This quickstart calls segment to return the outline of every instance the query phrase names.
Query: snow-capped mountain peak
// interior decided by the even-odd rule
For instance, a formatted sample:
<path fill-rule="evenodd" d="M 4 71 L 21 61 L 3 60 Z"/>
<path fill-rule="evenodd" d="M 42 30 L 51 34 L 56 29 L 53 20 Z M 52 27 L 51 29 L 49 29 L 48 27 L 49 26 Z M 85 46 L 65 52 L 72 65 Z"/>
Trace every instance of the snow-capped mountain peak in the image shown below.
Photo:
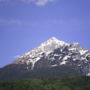
<path fill-rule="evenodd" d="M 50 67 L 55 67 L 63 65 L 67 65 L 74 66 L 72 65 L 76 66 L 76 67 L 84 70 L 83 72 L 87 74 L 88 73 L 90 72 L 90 54 L 89 50 L 82 48 L 79 43 L 67 43 L 63 41 L 61 41 L 54 37 L 53 37 L 48 40 L 44 42 L 38 47 L 26 53 L 17 59 L 14 63 L 15 64 L 26 64 L 27 69 L 29 69 L 33 70 L 35 68 Z"/>
<path fill-rule="evenodd" d="M 61 41 L 54 37 L 53 37 L 48 40 L 44 42 L 38 47 L 26 53 L 18 58 L 14 63 L 15 64 L 21 63 L 22 64 L 26 63 L 28 66 L 31 62 L 32 66 L 31 68 L 33 69 L 36 62 L 40 60 L 43 56 L 44 53 L 44 56 L 48 56 L 52 51 L 53 53 L 53 50 L 58 49 L 56 48 L 63 47 L 69 45 L 69 44 L 63 41 Z"/>
<path fill-rule="evenodd" d="M 43 43 L 39 46 L 40 49 L 45 52 L 46 50 L 46 52 L 49 51 L 54 50 L 56 48 L 66 45 L 67 45 L 69 44 L 63 41 L 61 41 L 54 37 L 51 38 Z"/>
<path fill-rule="evenodd" d="M 12 63 L 11 64 L 4 67 L 5 68 L 0 69 L 1 74 L 0 75 L 0 80 L 5 80 L 9 79 L 10 80 L 14 80 L 19 78 L 23 79 L 30 78 L 47 78 L 65 76 L 76 76 L 85 75 L 90 76 L 90 51 L 84 48 L 83 49 L 79 43 L 67 43 L 63 41 L 56 39 L 58 38 L 53 37 L 48 40 L 44 42 L 38 47 L 26 53 L 18 58 Z M 12 75 L 12 77 L 9 76 Z"/>

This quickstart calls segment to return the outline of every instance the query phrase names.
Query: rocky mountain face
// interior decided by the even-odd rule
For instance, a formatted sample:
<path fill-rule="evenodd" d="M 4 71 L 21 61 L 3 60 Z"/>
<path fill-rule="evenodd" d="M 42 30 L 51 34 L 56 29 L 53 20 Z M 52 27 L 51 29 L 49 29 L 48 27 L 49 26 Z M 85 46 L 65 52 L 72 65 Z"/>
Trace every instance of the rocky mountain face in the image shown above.
<path fill-rule="evenodd" d="M 48 78 L 53 77 L 68 76 L 85 75 L 89 75 L 90 71 L 90 51 L 86 49 L 81 47 L 79 44 L 80 43 L 68 43 L 59 40 L 54 37 L 52 37 L 52 38 L 43 43 L 38 47 L 29 52 L 28 52 L 21 56 L 12 63 L 11 64 L 4 67 L 5 68 L 0 69 L 0 79 L 3 80 L 12 80 L 28 78 Z M 8 76 L 10 75 L 11 77 Z"/>

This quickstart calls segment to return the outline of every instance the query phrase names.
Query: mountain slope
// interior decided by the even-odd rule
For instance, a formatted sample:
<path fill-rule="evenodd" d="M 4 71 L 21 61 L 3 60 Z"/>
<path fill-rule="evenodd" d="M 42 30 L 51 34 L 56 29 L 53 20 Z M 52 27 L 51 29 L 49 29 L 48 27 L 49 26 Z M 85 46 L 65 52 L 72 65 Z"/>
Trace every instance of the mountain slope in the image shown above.
<path fill-rule="evenodd" d="M 38 47 L 29 52 L 28 52 L 21 56 L 16 60 L 12 63 L 10 65 L 6 66 L 0 70 L 0 79 L 3 80 L 10 80 L 23 79 L 31 77 L 32 78 L 48 78 L 52 77 L 69 76 L 84 75 L 88 75 L 90 72 L 90 51 L 81 47 L 79 44 L 80 43 L 68 43 L 59 40 L 54 37 L 52 37 L 52 38 L 43 43 Z M 8 76 L 10 75 L 11 77 Z"/>

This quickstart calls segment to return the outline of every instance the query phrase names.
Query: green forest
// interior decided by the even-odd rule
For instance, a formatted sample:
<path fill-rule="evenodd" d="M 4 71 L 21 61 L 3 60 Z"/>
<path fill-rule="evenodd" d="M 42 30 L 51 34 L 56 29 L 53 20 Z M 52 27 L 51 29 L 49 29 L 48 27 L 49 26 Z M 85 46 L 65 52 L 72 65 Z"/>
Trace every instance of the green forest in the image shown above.
<path fill-rule="evenodd" d="M 84 76 L 79 77 L 81 76 L 77 77 L 68 77 L 58 78 L 44 79 L 33 79 L 19 80 L 15 81 L 7 82 L 0 81 L 0 90 L 90 90 L 90 77 Z"/>

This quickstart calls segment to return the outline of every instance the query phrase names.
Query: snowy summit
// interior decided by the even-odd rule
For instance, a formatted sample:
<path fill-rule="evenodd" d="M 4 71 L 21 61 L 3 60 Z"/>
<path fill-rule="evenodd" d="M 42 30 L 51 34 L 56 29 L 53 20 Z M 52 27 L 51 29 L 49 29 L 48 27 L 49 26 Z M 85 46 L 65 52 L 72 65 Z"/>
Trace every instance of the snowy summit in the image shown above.
<path fill-rule="evenodd" d="M 17 64 L 26 64 L 27 69 L 31 69 L 32 71 L 35 67 L 39 68 L 48 67 L 54 67 L 64 65 L 72 65 L 76 66 L 75 65 L 79 68 L 81 68 L 79 69 L 83 68 L 83 72 L 87 74 L 90 72 L 89 70 L 90 70 L 88 67 L 90 66 L 89 63 L 90 56 L 90 52 L 86 49 L 82 48 L 79 43 L 67 43 L 63 41 L 61 41 L 54 37 L 53 37 L 48 40 L 44 42 L 38 47 L 28 52 L 21 56 L 14 62 L 12 63 Z M 37 63 L 40 63 L 38 66 Z M 43 63 L 47 63 L 48 64 L 43 64 Z"/>
<path fill-rule="evenodd" d="M 90 75 L 90 51 L 86 49 L 81 47 L 79 43 L 67 43 L 63 41 L 61 41 L 54 37 L 53 37 L 48 40 L 44 42 L 38 47 L 28 52 L 21 56 L 12 63 L 4 68 L 2 68 L 1 73 L 2 73 L 0 77 L 0 80 L 5 79 L 4 75 L 2 78 L 3 73 L 6 72 L 8 67 L 8 71 L 9 75 L 13 74 L 12 78 L 14 77 L 15 79 L 15 75 L 19 76 L 20 79 L 20 76 L 18 75 L 21 75 L 21 79 L 29 77 L 34 78 L 41 77 L 39 78 L 46 77 L 44 78 L 50 77 L 67 76 L 85 75 Z M 6 80 L 8 77 L 11 81 L 12 80 L 11 78 L 6 76 Z M 22 74 L 24 77 L 22 78 Z M 14 72 L 11 71 L 15 70 L 14 71 Z M 50 74 L 51 76 L 48 75 Z M 7 73 L 6 74 L 7 76 Z M 17 77 L 16 78 L 17 80 Z"/>

